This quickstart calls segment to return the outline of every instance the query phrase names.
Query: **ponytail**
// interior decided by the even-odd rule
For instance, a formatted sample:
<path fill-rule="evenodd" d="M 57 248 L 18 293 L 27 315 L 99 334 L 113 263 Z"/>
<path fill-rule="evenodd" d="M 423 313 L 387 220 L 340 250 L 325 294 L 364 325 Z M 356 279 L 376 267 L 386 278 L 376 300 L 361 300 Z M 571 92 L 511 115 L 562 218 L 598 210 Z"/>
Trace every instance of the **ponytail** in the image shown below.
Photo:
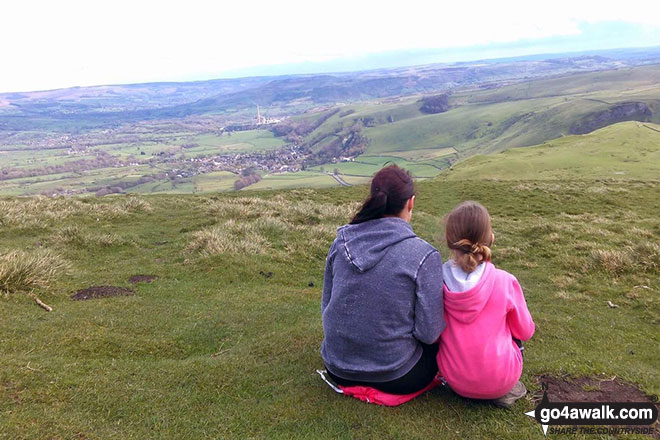
<path fill-rule="evenodd" d="M 491 261 L 491 251 L 490 247 L 484 244 L 474 243 L 467 239 L 462 239 L 455 243 L 454 244 L 454 259 L 464 272 L 469 273 L 473 272 L 479 264 L 480 264 L 484 261 Z"/>
<path fill-rule="evenodd" d="M 398 215 L 403 209 L 406 203 L 414 194 L 414 186 L 412 178 L 406 170 L 394 164 L 380 170 L 372 180 L 370 191 L 370 196 L 365 200 L 360 209 L 349 224 L 356 224 L 384 217 L 388 215 Z"/>
<path fill-rule="evenodd" d="M 452 252 L 455 261 L 465 272 L 470 273 L 474 271 L 478 265 L 485 261 L 491 261 L 492 231 L 490 217 L 486 208 L 476 202 L 469 201 L 462 203 L 452 210 L 446 218 L 445 233 L 448 247 Z"/>

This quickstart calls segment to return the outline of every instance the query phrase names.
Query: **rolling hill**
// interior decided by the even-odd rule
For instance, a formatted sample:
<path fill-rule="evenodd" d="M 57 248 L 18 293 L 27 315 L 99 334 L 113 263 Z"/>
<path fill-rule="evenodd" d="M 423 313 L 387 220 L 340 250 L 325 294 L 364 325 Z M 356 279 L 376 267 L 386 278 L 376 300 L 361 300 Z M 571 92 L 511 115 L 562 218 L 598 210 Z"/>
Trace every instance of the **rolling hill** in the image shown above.
<path fill-rule="evenodd" d="M 320 143 L 323 135 L 332 136 L 339 126 L 368 121 L 363 133 L 370 139 L 367 154 L 399 152 L 419 149 L 440 148 L 453 148 L 464 153 L 500 151 L 507 148 L 532 145 L 567 134 L 582 134 L 624 120 L 660 121 L 660 65 L 637 68 L 585 73 L 526 82 L 489 90 L 476 90 L 458 91 L 450 97 L 452 108 L 445 113 L 429 114 L 421 113 L 419 98 L 402 99 L 394 103 L 376 103 L 351 106 L 326 122 L 308 137 Z"/>
<path fill-rule="evenodd" d="M 491 155 L 478 155 L 456 164 L 448 171 L 444 172 L 442 176 L 451 180 L 482 179 L 518 180 L 523 179 L 540 180 L 589 179 L 621 179 L 660 180 L 660 125 L 648 123 L 630 122 L 623 122 L 600 129 L 588 134 L 568 136 L 548 142 L 538 146 L 511 149 Z"/>
<path fill-rule="evenodd" d="M 418 66 L 329 74 L 268 76 L 200 81 L 97 86 L 33 92 L 0 93 L 0 131 L 27 130 L 88 130 L 111 127 L 124 123 L 160 119 L 173 119 L 204 115 L 224 115 L 234 121 L 250 120 L 255 106 L 260 105 L 272 115 L 289 115 L 322 106 L 423 93 L 430 93 L 469 86 L 490 87 L 499 84 L 587 71 L 595 71 L 644 65 L 660 61 L 660 53 L 657 48 L 650 48 L 640 51 L 604 51 L 598 54 L 573 54 L 547 55 L 542 60 L 535 57 L 445 64 L 431 64 Z"/>
<path fill-rule="evenodd" d="M 540 181 L 532 180 L 432 180 L 420 182 L 412 225 L 416 233 L 448 256 L 442 240 L 441 218 L 461 200 L 476 199 L 488 206 L 497 238 L 493 250 L 493 263 L 517 276 L 538 329 L 526 346 L 522 379 L 531 393 L 510 411 L 461 397 L 443 386 L 395 409 L 366 404 L 334 393 L 314 372 L 324 366 L 318 350 L 323 337 L 319 306 L 326 254 L 338 226 L 346 223 L 365 195 L 365 187 L 258 192 L 235 194 L 0 198 L 0 414 L 0 439 L 73 438 L 169 439 L 298 438 L 380 438 L 517 439 L 543 438 L 540 425 L 527 416 L 548 377 L 579 388 L 582 398 L 603 402 L 601 388 L 622 382 L 636 388 L 640 398 L 660 392 L 658 357 L 660 314 L 660 222 L 656 213 L 660 182 L 573 180 Z M 46 313 L 35 304 L 34 295 L 54 309 Z M 108 292 L 87 300 L 73 300 L 91 292 Z M 548 390 L 552 401 L 561 401 L 556 388 Z M 597 386 L 580 387 L 585 376 Z"/>
<path fill-rule="evenodd" d="M 660 124 L 660 64 L 653 64 L 653 56 L 640 60 L 591 56 L 553 59 L 434 65 L 330 75 L 306 75 L 121 86 L 108 86 L 0 95 L 0 194 L 76 194 L 88 192 L 203 192 L 232 190 L 231 178 L 253 166 L 264 179 L 252 189 L 335 186 L 342 184 L 327 173 L 337 172 L 349 185 L 362 183 L 387 162 L 394 162 L 411 170 L 418 178 L 432 178 L 459 161 L 477 155 L 536 145 L 566 136 L 586 133 L 627 120 Z M 284 115 L 276 125 L 255 125 L 256 103 L 269 116 Z M 300 146 L 296 162 L 290 162 L 285 149 Z M 238 155 L 250 152 L 256 156 L 241 159 Z M 447 105 L 427 106 L 434 99 Z"/>

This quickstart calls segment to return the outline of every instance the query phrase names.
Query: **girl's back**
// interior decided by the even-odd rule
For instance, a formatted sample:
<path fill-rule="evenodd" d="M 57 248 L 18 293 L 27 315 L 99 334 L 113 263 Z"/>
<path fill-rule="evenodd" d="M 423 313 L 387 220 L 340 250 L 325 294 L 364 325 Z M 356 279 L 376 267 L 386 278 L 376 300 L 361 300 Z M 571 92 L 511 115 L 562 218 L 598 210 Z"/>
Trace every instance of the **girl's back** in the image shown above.
<path fill-rule="evenodd" d="M 496 268 L 489 262 L 484 262 L 483 273 L 475 286 L 464 292 L 453 292 L 445 284 L 444 291 L 445 319 L 447 326 L 441 337 L 440 346 L 437 358 L 440 372 L 454 391 L 465 397 L 484 399 L 491 399 L 503 396 L 513 387 L 520 377 L 522 370 L 522 355 L 513 338 L 528 340 L 534 332 L 534 324 L 528 311 L 520 285 L 512 275 Z"/>
<path fill-rule="evenodd" d="M 478 203 L 469 201 L 462 203 L 452 210 L 446 219 L 445 236 L 453 258 L 443 266 L 444 290 L 444 316 L 447 326 L 441 337 L 437 358 L 440 373 L 456 393 L 466 397 L 484 399 L 498 399 L 500 406 L 509 406 L 525 392 L 524 384 L 518 383 L 522 370 L 522 355 L 514 339 L 527 340 L 532 336 L 535 328 L 518 281 L 511 274 L 495 268 L 491 262 L 491 246 L 495 240 L 488 211 Z"/>

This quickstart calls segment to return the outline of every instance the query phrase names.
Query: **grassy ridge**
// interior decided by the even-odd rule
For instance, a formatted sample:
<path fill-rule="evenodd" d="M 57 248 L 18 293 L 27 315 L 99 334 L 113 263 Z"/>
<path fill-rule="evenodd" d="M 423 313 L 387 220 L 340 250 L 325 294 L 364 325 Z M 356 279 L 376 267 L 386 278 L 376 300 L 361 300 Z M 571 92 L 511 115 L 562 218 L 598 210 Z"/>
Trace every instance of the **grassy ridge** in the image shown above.
<path fill-rule="evenodd" d="M 365 187 L 331 189 L 249 193 L 249 198 L 232 195 L 108 197 L 101 199 L 28 198 L 0 200 L 0 255 L 20 249 L 28 256 L 47 250 L 70 268 L 33 292 L 55 309 L 50 314 L 40 310 L 25 293 L 13 291 L 0 299 L 0 357 L 0 438 L 296 438 L 537 438 L 541 427 L 523 413 L 534 406 L 526 399 L 508 411 L 460 399 L 447 390 L 437 390 L 397 409 L 376 407 L 334 394 L 313 372 L 322 366 L 318 348 L 322 337 L 319 304 L 325 256 L 336 227 L 346 221 L 366 193 Z M 451 181 L 444 177 L 420 183 L 412 226 L 419 235 L 446 251 L 439 240 L 441 217 L 460 200 L 478 199 L 490 209 L 497 239 L 493 251 L 495 264 L 518 276 L 539 330 L 527 346 L 523 379 L 532 391 L 540 388 L 534 377 L 538 374 L 615 376 L 636 383 L 646 392 L 660 394 L 658 359 L 660 224 L 656 213 L 660 187 L 657 182 L 584 180 L 533 181 Z M 67 298 L 75 289 L 104 284 L 129 287 L 128 278 L 136 273 L 161 276 L 153 283 L 134 286 L 137 295 L 79 302 Z"/>
<path fill-rule="evenodd" d="M 586 135 L 564 137 L 535 147 L 515 148 L 496 154 L 475 156 L 454 166 L 446 175 L 453 180 L 468 179 L 549 179 L 602 178 L 625 179 L 660 179 L 660 125 L 648 123 L 624 122 L 607 127 Z"/>
<path fill-rule="evenodd" d="M 598 116 L 620 104 L 638 102 L 649 108 L 651 122 L 660 123 L 660 66 L 647 66 L 637 68 L 585 73 L 519 83 L 490 90 L 459 90 L 450 98 L 453 108 L 444 113 L 427 115 L 420 112 L 419 97 L 412 97 L 393 102 L 375 102 L 350 106 L 324 123 L 307 140 L 330 139 L 339 126 L 348 126 L 356 120 L 370 120 L 362 132 L 370 139 L 366 155 L 385 154 L 410 158 L 410 152 L 454 149 L 456 153 L 451 159 L 468 157 L 475 154 L 496 152 L 515 147 L 530 146 L 586 129 L 591 130 L 622 121 L 641 117 L 620 115 Z"/>

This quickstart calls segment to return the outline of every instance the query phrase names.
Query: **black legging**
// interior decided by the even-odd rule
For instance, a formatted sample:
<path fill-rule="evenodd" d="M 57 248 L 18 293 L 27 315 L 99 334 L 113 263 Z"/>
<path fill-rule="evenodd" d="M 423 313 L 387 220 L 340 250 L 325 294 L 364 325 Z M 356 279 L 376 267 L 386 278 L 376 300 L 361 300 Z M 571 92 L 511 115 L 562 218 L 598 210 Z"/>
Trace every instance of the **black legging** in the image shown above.
<path fill-rule="evenodd" d="M 414 393 L 426 387 L 431 382 L 438 372 L 436 357 L 438 350 L 438 343 L 434 344 L 421 344 L 423 348 L 423 352 L 421 358 L 410 371 L 400 378 L 386 382 L 360 382 L 343 379 L 333 375 L 328 369 L 328 376 L 337 384 L 343 386 L 366 386 L 378 389 L 387 393 L 401 395 Z"/>

